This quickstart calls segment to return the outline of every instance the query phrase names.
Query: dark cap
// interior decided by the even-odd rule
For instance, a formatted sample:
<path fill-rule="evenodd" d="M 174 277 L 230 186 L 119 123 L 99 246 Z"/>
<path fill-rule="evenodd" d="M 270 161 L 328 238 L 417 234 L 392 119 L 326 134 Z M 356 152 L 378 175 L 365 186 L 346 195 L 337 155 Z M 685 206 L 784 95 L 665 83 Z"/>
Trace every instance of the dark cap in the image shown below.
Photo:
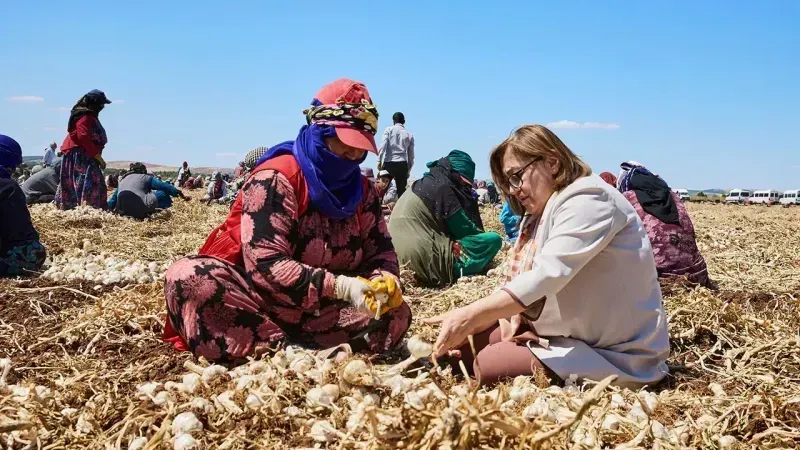
<path fill-rule="evenodd" d="M 110 104 L 113 102 L 107 98 L 105 93 L 103 91 L 96 89 L 94 89 L 87 93 L 87 96 L 97 97 L 98 98 L 106 104 Z"/>

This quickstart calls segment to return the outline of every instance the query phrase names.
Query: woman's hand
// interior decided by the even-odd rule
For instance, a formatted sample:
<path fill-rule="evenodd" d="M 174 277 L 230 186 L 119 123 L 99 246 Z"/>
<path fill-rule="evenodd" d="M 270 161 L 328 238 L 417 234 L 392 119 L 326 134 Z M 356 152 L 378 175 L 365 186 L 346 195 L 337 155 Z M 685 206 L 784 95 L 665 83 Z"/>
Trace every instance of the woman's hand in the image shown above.
<path fill-rule="evenodd" d="M 468 305 L 428 319 L 423 319 L 425 324 L 441 324 L 441 328 L 433 350 L 434 357 L 439 357 L 463 345 L 469 335 L 477 334 L 487 329 L 501 318 L 510 317 L 525 310 L 525 306 L 515 301 L 505 290 L 498 290 L 486 297 Z"/>
<path fill-rule="evenodd" d="M 434 357 L 440 357 L 446 354 L 451 350 L 456 349 L 461 346 L 466 342 L 469 335 L 473 335 L 481 332 L 487 329 L 492 324 L 491 320 L 485 320 L 483 315 L 477 313 L 474 302 L 472 305 L 465 306 L 428 319 L 424 319 L 424 323 L 431 325 L 436 324 L 441 324 L 439 335 L 434 345 L 433 354 Z"/>

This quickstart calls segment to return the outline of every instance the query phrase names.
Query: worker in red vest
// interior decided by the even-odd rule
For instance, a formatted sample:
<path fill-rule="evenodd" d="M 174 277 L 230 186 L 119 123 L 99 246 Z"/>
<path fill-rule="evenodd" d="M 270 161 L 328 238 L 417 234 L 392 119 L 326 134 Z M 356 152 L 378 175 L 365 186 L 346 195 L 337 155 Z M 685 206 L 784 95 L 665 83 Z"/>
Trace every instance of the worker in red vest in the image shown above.
<path fill-rule="evenodd" d="M 177 347 L 214 361 L 236 361 L 284 341 L 322 350 L 348 343 L 353 351 L 384 353 L 398 344 L 411 324 L 411 310 L 402 298 L 397 257 L 382 212 L 381 201 L 371 183 L 360 174 L 359 164 L 365 160 L 367 151 L 376 153 L 375 135 L 379 115 L 364 84 L 343 78 L 323 87 L 305 112 L 306 120 L 296 139 L 272 147 L 262 156 L 244 184 L 226 221 L 211 233 L 198 255 L 177 260 L 166 273 L 165 291 L 169 316 L 164 338 Z"/>

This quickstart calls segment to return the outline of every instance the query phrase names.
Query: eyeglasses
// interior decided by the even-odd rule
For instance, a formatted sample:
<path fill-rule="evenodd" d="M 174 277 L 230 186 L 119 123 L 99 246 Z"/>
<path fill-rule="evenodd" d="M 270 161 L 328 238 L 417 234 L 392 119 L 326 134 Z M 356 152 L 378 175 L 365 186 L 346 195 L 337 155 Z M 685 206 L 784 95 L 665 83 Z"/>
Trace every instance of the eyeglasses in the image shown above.
<path fill-rule="evenodd" d="M 522 176 L 527 169 L 533 164 L 543 158 L 538 157 L 531 160 L 531 161 L 521 168 L 508 176 L 508 181 L 511 188 L 518 189 L 521 187 L 523 183 Z"/>

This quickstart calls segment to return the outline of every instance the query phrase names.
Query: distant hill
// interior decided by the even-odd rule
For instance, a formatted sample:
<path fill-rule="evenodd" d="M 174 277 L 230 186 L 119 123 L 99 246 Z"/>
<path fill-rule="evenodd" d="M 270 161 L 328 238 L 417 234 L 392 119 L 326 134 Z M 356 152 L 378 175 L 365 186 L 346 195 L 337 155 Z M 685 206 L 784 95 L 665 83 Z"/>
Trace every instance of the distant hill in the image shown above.
<path fill-rule="evenodd" d="M 23 156 L 23 162 L 25 163 L 38 162 L 42 160 L 43 155 L 39 155 L 37 156 Z"/>
<path fill-rule="evenodd" d="M 716 189 L 698 190 L 694 190 L 688 189 L 690 195 L 695 195 L 700 192 L 702 192 L 706 194 L 707 195 L 723 195 L 727 193 L 727 191 L 722 189 Z"/>

